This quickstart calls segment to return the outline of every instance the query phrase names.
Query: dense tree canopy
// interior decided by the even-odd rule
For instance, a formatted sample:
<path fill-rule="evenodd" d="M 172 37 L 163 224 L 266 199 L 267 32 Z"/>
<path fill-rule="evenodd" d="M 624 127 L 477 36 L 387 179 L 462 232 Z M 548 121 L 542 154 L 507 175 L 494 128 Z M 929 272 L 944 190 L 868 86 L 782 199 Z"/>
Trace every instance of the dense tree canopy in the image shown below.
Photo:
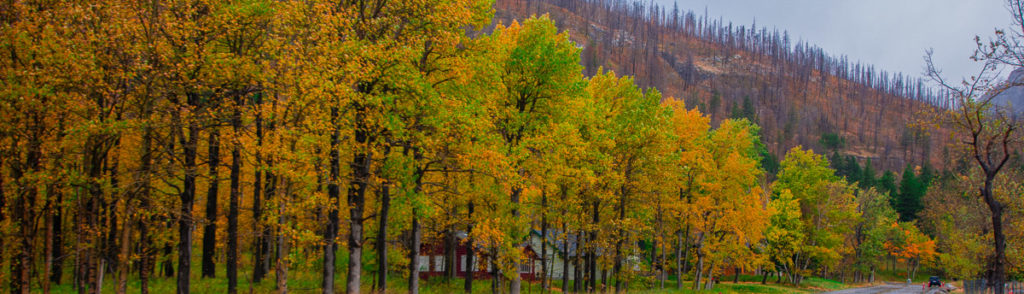
<path fill-rule="evenodd" d="M 950 252 L 975 252 L 974 243 L 937 242 L 901 219 L 915 219 L 920 201 L 935 171 L 904 171 L 899 188 L 891 171 L 878 180 L 868 160 L 862 170 L 856 158 L 836 156 L 831 168 L 826 157 L 801 148 L 790 149 L 780 164 L 765 148 L 752 101 L 745 99 L 730 118 L 713 124 L 709 112 L 607 70 L 581 67 L 581 49 L 545 15 L 487 29 L 493 11 L 488 0 L 404 1 L 81 1 L 15 1 L 0 11 L 0 114 L 0 279 L 5 290 L 21 293 L 77 289 L 83 293 L 152 291 L 285 292 L 296 283 L 326 293 L 336 293 L 341 282 L 349 293 L 387 290 L 399 275 L 411 294 L 420 291 L 420 269 L 445 268 L 445 282 L 455 277 L 456 263 L 490 269 L 492 292 L 523 288 L 520 271 L 540 255 L 540 284 L 551 289 L 552 256 L 575 268 L 572 290 L 624 290 L 665 285 L 669 272 L 675 272 L 679 287 L 689 278 L 694 289 L 709 288 L 727 271 L 786 275 L 794 285 L 817 273 L 872 272 L 886 257 L 897 256 L 912 268 L 931 261 L 937 247 L 939 263 L 956 262 L 958 272 L 977 271 L 974 265 L 951 259 Z M 961 220 L 941 220 L 924 211 L 920 215 L 936 234 L 952 234 Z M 547 244 L 575 244 L 571 255 L 565 247 L 525 248 L 535 229 Z M 833 151 L 844 146 L 839 136 L 822 138 Z M 421 259 L 437 246 L 445 252 L 442 259 Z M 460 245 L 469 252 L 466 264 L 454 257 Z M 171 281 L 172 287 L 152 287 L 152 281 Z M 473 290 L 473 275 L 467 276 L 463 289 Z M 203 288 L 224 276 L 225 286 Z M 569 290 L 568 272 L 563 274 L 562 289 Z M 892 211 L 891 195 L 900 195 Z"/>

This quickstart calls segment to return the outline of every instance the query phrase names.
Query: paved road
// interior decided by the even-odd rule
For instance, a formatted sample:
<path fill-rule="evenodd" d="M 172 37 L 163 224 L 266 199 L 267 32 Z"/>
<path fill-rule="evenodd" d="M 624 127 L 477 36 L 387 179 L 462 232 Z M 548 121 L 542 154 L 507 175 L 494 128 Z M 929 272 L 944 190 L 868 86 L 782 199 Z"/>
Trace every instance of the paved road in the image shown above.
<path fill-rule="evenodd" d="M 922 292 L 922 285 L 916 284 L 908 286 L 904 284 L 887 284 L 877 286 L 858 288 L 847 289 L 839 291 L 825 292 L 825 294 L 918 294 L 922 293 L 931 294 L 938 294 L 942 293 L 938 287 L 933 288 L 926 292 Z"/>

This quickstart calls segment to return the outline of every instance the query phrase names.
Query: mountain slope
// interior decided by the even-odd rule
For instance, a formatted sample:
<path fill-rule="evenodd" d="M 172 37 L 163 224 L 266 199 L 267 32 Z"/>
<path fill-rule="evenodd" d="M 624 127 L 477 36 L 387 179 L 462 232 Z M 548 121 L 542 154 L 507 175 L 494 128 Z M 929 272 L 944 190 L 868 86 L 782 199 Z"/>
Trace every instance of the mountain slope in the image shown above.
<path fill-rule="evenodd" d="M 689 107 L 697 107 L 710 115 L 715 123 L 730 117 L 748 117 L 762 125 L 762 138 L 771 153 L 780 156 L 793 146 L 802 145 L 823 153 L 836 151 L 863 161 L 870 159 L 876 168 L 897 170 L 908 164 L 920 165 L 926 162 L 940 168 L 945 167 L 943 138 L 948 137 L 945 130 L 926 133 L 914 130 L 909 124 L 922 109 L 946 106 L 945 101 L 930 91 L 920 79 L 878 70 L 869 65 L 849 63 L 845 57 L 831 57 L 818 48 L 804 43 L 792 44 L 787 33 L 754 26 L 740 26 L 688 12 L 620 0 L 496 0 L 495 23 L 508 23 L 534 15 L 547 14 L 581 47 L 585 74 L 593 75 L 600 66 L 624 75 L 633 75 L 640 86 L 657 88 L 667 97 L 684 100 Z M 826 146 L 821 143 L 823 136 L 838 136 L 843 144 Z"/>

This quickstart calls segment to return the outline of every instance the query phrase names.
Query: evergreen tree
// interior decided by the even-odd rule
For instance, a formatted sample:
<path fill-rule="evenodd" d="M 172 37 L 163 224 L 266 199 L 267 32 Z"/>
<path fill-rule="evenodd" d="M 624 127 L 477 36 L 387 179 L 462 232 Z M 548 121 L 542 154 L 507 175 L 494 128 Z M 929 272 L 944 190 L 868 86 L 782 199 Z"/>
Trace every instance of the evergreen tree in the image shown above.
<path fill-rule="evenodd" d="M 923 206 L 921 202 L 926 188 L 921 179 L 915 174 L 913 166 L 907 165 L 904 170 L 901 178 L 899 190 L 896 202 L 897 204 L 896 209 L 902 221 L 910 221 L 916 219 L 918 213 L 922 210 Z"/>
<path fill-rule="evenodd" d="M 862 170 L 861 180 L 859 181 L 861 189 L 866 189 L 870 187 L 874 187 L 878 184 L 875 177 L 875 171 L 872 166 L 871 159 L 867 159 L 864 167 Z"/>
<path fill-rule="evenodd" d="M 882 176 L 879 180 L 877 184 L 878 189 L 884 193 L 887 193 L 889 196 L 890 205 L 895 209 L 897 209 L 896 193 L 897 191 L 895 181 L 895 174 L 891 171 L 885 171 Z"/>
<path fill-rule="evenodd" d="M 843 170 L 844 175 L 849 183 L 857 182 L 859 183 L 862 179 L 862 173 L 861 168 L 855 157 L 851 155 L 846 155 L 846 163 Z"/>

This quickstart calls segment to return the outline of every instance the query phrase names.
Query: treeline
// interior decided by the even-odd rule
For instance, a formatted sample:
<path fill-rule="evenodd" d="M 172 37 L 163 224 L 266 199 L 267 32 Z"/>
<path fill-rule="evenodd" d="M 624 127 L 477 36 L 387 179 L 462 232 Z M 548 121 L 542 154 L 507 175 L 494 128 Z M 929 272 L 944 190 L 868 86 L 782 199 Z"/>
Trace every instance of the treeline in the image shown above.
<path fill-rule="evenodd" d="M 764 140 L 772 154 L 780 157 L 791 147 L 801 145 L 823 152 L 825 148 L 817 144 L 820 134 L 835 133 L 846 136 L 862 163 L 870 157 L 880 169 L 899 170 L 908 164 L 941 166 L 940 153 L 944 136 L 930 136 L 926 133 L 915 133 L 907 125 L 914 119 L 910 114 L 933 109 L 951 109 L 953 101 L 945 91 L 926 86 L 922 79 L 878 69 L 873 66 L 830 55 L 822 49 L 802 40 L 792 40 L 787 32 L 751 24 L 736 24 L 673 5 L 666 7 L 640 1 L 616 0 L 499 0 L 497 18 L 506 22 L 531 15 L 550 13 L 560 28 L 570 31 L 583 48 L 582 64 L 589 69 L 604 66 L 635 77 L 642 86 L 658 88 L 671 96 L 685 97 L 688 105 L 697 106 L 711 116 L 714 124 L 726 118 L 744 103 L 752 103 L 755 114 L 749 118 L 764 127 Z M 934 135 L 949 131 L 941 128 Z"/>
<path fill-rule="evenodd" d="M 757 62 L 768 62 L 780 72 L 807 80 L 814 74 L 829 75 L 861 85 L 888 95 L 907 98 L 950 109 L 952 100 L 938 89 L 926 86 L 924 79 L 878 69 L 871 65 L 851 61 L 845 56 L 832 56 L 819 47 L 801 40 L 793 40 L 786 30 L 781 31 L 776 28 L 759 27 L 756 22 L 747 25 L 710 17 L 706 11 L 702 14 L 679 7 L 675 2 L 670 9 L 652 2 L 625 0 L 508 0 L 518 5 L 535 6 L 547 3 L 563 8 L 574 14 L 592 16 L 588 19 L 612 31 L 631 32 L 633 36 L 622 34 L 601 36 L 600 41 L 608 45 L 631 46 L 657 51 L 655 47 L 664 41 L 657 37 L 651 38 L 647 36 L 682 36 L 704 40 L 717 46 L 722 59 L 728 59 L 740 51 L 752 53 Z M 642 58 L 653 58 L 658 56 L 654 54 Z M 823 84 L 827 79 L 817 79 Z"/>
<path fill-rule="evenodd" d="M 518 293 L 523 285 L 518 270 L 528 259 L 521 246 L 532 228 L 565 240 L 576 236 L 577 291 L 662 286 L 673 272 L 680 288 L 691 274 L 694 288 L 707 287 L 726 268 L 781 276 L 796 284 L 812 274 L 863 277 L 888 256 L 911 262 L 929 259 L 928 240 L 910 228 L 901 231 L 891 210 L 865 207 L 887 202 L 885 194 L 860 189 L 835 175 L 825 157 L 795 147 L 784 157 L 775 183 L 769 183 L 759 162 L 768 153 L 760 142 L 760 128 L 746 119 L 728 119 L 712 128 L 709 116 L 600 68 L 589 78 L 583 77 L 579 50 L 546 16 L 498 27 L 490 34 L 478 33 L 491 19 L 490 1 L 210 1 L 96 1 L 14 2 L 2 10 L 0 77 L 0 218 L 3 287 L 13 293 L 50 292 L 67 285 L 82 293 L 135 291 L 149 293 L 152 281 L 173 278 L 177 293 L 221 290 L 193 288 L 194 280 L 227 277 L 225 292 L 237 293 L 242 280 L 251 290 L 272 275 L 275 290 L 286 293 L 294 273 L 317 273 L 320 292 L 336 293 L 336 282 L 344 282 L 347 293 L 388 290 L 388 272 L 403 276 L 411 293 L 419 292 L 421 243 L 440 239 L 448 250 L 463 242 L 470 248 L 470 265 L 476 257 L 494 266 L 492 290 Z M 445 258 L 447 277 L 454 277 L 454 258 Z M 471 274 L 463 284 L 469 292 L 474 282 Z M 540 282 L 546 289 L 552 284 L 544 273 Z M 465 242 L 452 237 L 465 231 Z"/>

